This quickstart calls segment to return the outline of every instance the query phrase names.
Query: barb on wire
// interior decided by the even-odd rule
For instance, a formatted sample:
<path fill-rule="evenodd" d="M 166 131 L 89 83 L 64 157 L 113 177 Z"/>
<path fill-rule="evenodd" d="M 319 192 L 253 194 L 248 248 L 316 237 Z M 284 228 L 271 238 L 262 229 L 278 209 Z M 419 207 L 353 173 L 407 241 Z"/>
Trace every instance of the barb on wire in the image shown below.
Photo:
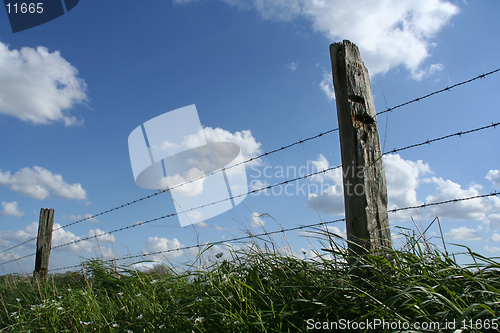
<path fill-rule="evenodd" d="M 376 114 L 378 115 L 393 111 L 394 109 L 402 107 L 412 103 L 414 103 L 432 96 L 446 91 L 449 91 L 454 88 L 471 82 L 485 77 L 491 75 L 500 71 L 500 68 L 494 70 L 484 74 L 479 75 L 473 78 L 460 82 L 448 87 L 441 89 L 420 97 L 414 99 L 395 106 L 387 109 Z"/>
<path fill-rule="evenodd" d="M 233 196 L 196 207 L 179 212 L 169 214 L 149 220 L 120 228 L 111 231 L 93 235 L 55 246 L 50 249 L 60 248 L 66 246 L 76 244 L 83 241 L 118 232 L 163 219 L 175 216 L 212 205 L 213 205 L 244 196 L 280 186 L 316 175 L 334 170 L 342 167 L 342 165 L 335 166 L 325 169 L 281 182 L 247 192 L 239 195 Z M 493 123 L 493 124 L 470 130 L 447 135 L 434 139 L 426 141 L 390 151 L 383 154 L 393 153 L 438 141 L 453 137 L 471 133 L 490 128 L 496 128 L 500 123 Z M 0 266 L 18 260 L 36 255 L 33 252 L 32 254 L 26 255 L 22 257 L 1 263 Z"/>
<path fill-rule="evenodd" d="M 336 219 L 336 220 L 320 222 L 314 224 L 302 225 L 295 227 L 277 230 L 270 232 L 265 232 L 224 240 L 208 243 L 210 244 L 200 244 L 159 251 L 134 255 L 129 255 L 117 258 L 106 260 L 103 262 L 110 262 L 128 259 L 141 258 L 153 255 L 163 254 L 176 251 L 187 250 L 194 248 L 198 248 L 210 245 L 210 246 L 233 242 L 251 238 L 256 238 L 281 233 L 304 229 L 338 222 L 345 221 L 346 218 Z M 464 198 L 458 198 L 432 203 L 425 203 L 421 205 L 393 209 L 387 211 L 393 213 L 399 211 L 413 209 L 421 209 L 429 206 L 433 206 L 474 199 L 500 195 L 500 192 L 493 192 L 491 193 L 482 195 L 478 195 Z M 50 271 L 55 271 L 69 269 L 78 267 L 81 265 L 75 265 L 53 269 Z"/>

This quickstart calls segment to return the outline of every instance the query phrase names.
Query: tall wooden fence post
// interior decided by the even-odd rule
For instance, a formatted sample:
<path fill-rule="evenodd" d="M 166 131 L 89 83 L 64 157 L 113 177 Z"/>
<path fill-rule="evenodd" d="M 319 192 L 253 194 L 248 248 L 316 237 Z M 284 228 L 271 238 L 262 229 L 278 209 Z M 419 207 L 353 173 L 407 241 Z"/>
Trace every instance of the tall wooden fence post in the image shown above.
<path fill-rule="evenodd" d="M 357 46 L 344 39 L 343 43 L 337 43 L 330 45 L 330 51 L 340 137 L 344 193 L 347 238 L 350 242 L 348 246 L 351 254 L 377 250 L 391 247 L 391 240 L 390 229 L 387 212 L 387 188 L 375 110 L 368 71 L 364 65 Z M 351 263 L 355 260 L 351 256 Z"/>
<path fill-rule="evenodd" d="M 54 209 L 47 209 L 41 208 L 38 228 L 37 245 L 35 264 L 35 269 L 33 275 L 35 278 L 44 279 L 47 277 L 48 271 L 49 259 L 51 247 L 54 215 Z"/>

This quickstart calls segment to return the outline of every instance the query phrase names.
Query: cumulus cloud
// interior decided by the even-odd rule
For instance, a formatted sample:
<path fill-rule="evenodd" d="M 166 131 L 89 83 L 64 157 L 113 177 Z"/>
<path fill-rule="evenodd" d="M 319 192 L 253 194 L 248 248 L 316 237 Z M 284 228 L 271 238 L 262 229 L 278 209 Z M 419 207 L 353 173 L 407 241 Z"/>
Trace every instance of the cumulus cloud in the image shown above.
<path fill-rule="evenodd" d="M 422 175 L 432 172 L 428 164 L 418 161 L 405 160 L 396 154 L 384 155 L 385 168 L 388 192 L 388 209 L 400 208 L 422 204 L 417 198 L 416 190 L 421 180 Z M 344 215 L 344 201 L 342 177 L 342 169 L 338 168 L 328 172 L 316 175 L 311 177 L 312 181 L 319 185 L 312 184 L 311 189 L 319 189 L 319 194 L 315 191 L 309 195 L 306 207 L 311 208 L 316 208 L 321 212 L 336 215 Z M 315 171 L 321 171 L 329 168 L 329 162 L 323 155 L 319 155 L 318 159 L 312 162 Z M 412 211 L 401 211 L 390 215 L 390 220 L 405 220 L 410 218 Z"/>
<path fill-rule="evenodd" d="M 311 183 L 309 187 L 308 201 L 305 207 L 308 208 L 318 209 L 318 211 L 333 215 L 344 215 L 344 203 L 342 179 L 342 170 L 339 168 L 327 172 L 318 174 L 310 177 Z M 324 155 L 320 154 L 316 161 L 310 161 L 313 167 L 308 173 L 312 173 L 322 171 L 330 168 L 329 162 Z"/>
<path fill-rule="evenodd" d="M 204 178 L 188 183 L 187 182 L 196 179 L 205 175 L 205 172 L 196 168 L 191 168 L 182 174 L 184 175 L 177 174 L 173 176 L 162 177 L 158 183 L 158 188 L 167 189 L 183 183 L 187 183 L 182 186 L 176 187 L 175 192 L 185 196 L 194 196 L 198 195 L 203 192 Z"/>
<path fill-rule="evenodd" d="M 52 236 L 52 245 L 56 246 L 75 241 L 88 237 L 93 237 L 93 238 L 75 243 L 55 250 L 70 251 L 74 253 L 89 252 L 96 248 L 97 242 L 101 243 L 106 242 L 115 242 L 115 237 L 99 229 L 90 230 L 85 234 L 81 236 L 77 236 L 71 232 L 64 230 L 59 223 L 54 223 L 53 228 L 54 230 Z M 6 230 L 0 230 L 0 244 L 5 247 L 9 246 L 11 242 L 16 243 L 20 243 L 32 238 L 37 237 L 38 231 L 38 222 L 33 222 L 23 229 L 16 231 Z M 19 248 L 27 247 L 34 248 L 37 242 L 33 241 Z"/>
<path fill-rule="evenodd" d="M 163 251 L 167 251 L 171 250 L 170 252 L 166 252 L 159 254 L 154 254 L 149 257 L 155 260 L 160 260 L 164 256 L 168 258 L 177 258 L 183 255 L 183 250 L 175 250 L 184 246 L 175 238 L 171 240 L 161 237 L 149 237 L 146 243 L 146 251 L 142 251 L 145 254 L 153 253 Z"/>
<path fill-rule="evenodd" d="M 484 198 L 475 199 L 457 202 L 452 204 L 433 206 L 430 210 L 432 216 L 447 217 L 459 220 L 466 220 L 470 219 L 477 220 L 483 220 L 487 215 L 487 213 L 492 211 L 493 207 L 488 199 Z M 460 185 L 449 180 L 444 180 L 441 178 L 432 177 L 429 181 L 437 185 L 437 190 L 435 194 L 427 196 L 426 201 L 429 202 L 435 202 L 444 201 L 456 198 L 462 198 L 475 196 L 479 194 L 478 187 L 473 185 L 466 189 L 462 189 Z"/>
<path fill-rule="evenodd" d="M 51 192 L 57 197 L 65 199 L 73 199 L 82 200 L 87 198 L 86 192 L 79 183 L 71 184 L 66 183 L 61 175 L 52 173 L 52 172 L 42 167 L 35 166 L 31 169 L 27 167 L 22 169 L 11 175 L 9 171 L 2 172 L 0 168 L 0 185 L 5 186 L 10 186 L 10 190 L 37 199 L 42 200 L 49 196 Z"/>
<path fill-rule="evenodd" d="M 484 221 L 484 225 L 485 223 L 489 228 L 491 230 L 500 230 L 500 214 L 489 214 Z"/>
<path fill-rule="evenodd" d="M 486 250 L 492 253 L 500 253 L 500 247 L 491 246 L 487 245 L 483 248 Z"/>
<path fill-rule="evenodd" d="M 482 238 L 478 231 L 473 229 L 468 228 L 464 226 L 460 227 L 451 229 L 447 234 L 446 232 L 445 237 L 454 240 L 465 240 L 470 241 L 477 240 L 481 240 Z"/>
<path fill-rule="evenodd" d="M 250 130 L 243 130 L 240 132 L 238 131 L 233 134 L 231 132 L 218 128 L 205 127 L 203 130 L 205 138 L 209 142 L 230 142 L 236 144 L 240 147 L 242 155 L 244 160 L 254 157 L 261 154 L 262 150 L 260 149 L 261 143 L 257 142 L 255 138 L 252 134 Z M 258 163 L 257 161 L 254 163 Z"/>
<path fill-rule="evenodd" d="M 500 242 L 500 234 L 496 233 L 494 233 L 491 237 L 486 240 L 489 242 Z"/>
<path fill-rule="evenodd" d="M 344 215 L 344 199 L 342 187 L 340 184 L 335 186 L 328 186 L 325 190 L 318 194 L 314 193 L 309 193 L 307 203 L 305 207 L 307 208 L 318 209 L 318 211 L 333 215 Z"/>
<path fill-rule="evenodd" d="M 457 6 L 446 0 L 423 0 L 419 1 L 405 0 L 368 1 L 356 0 L 348 1 L 340 0 L 222 0 L 228 4 L 246 9 L 254 9 L 265 19 L 286 21 L 298 18 L 307 18 L 312 24 L 314 30 L 326 35 L 332 42 L 347 39 L 358 45 L 364 60 L 371 74 L 384 73 L 390 69 L 402 65 L 409 69 L 415 79 L 420 79 L 434 71 L 439 70 L 442 65 L 437 64 L 423 70 L 420 68 L 422 63 L 429 55 L 430 49 L 436 45 L 430 41 L 460 10 Z"/>
<path fill-rule="evenodd" d="M 485 178 L 491 181 L 493 184 L 495 188 L 500 188 L 500 170 L 490 170 L 487 174 Z"/>
<path fill-rule="evenodd" d="M 2 202 L 2 210 L 0 210 L 0 216 L 7 216 L 22 217 L 25 213 L 19 209 L 18 204 L 17 202 Z"/>
<path fill-rule="evenodd" d="M 461 185 L 451 181 L 436 177 L 422 178 L 426 175 L 433 173 L 429 165 L 420 160 L 416 161 L 406 160 L 394 153 L 383 156 L 387 183 L 388 199 L 388 210 L 421 205 L 425 203 L 417 198 L 417 190 L 421 183 L 435 184 L 435 192 L 427 196 L 425 202 L 430 203 L 444 201 L 457 198 L 464 198 L 479 195 L 480 185 L 474 183 L 467 189 L 462 189 Z M 407 220 L 418 214 L 422 214 L 458 220 L 481 220 L 492 230 L 500 229 L 500 214 L 496 214 L 500 211 L 500 199 L 496 197 L 488 197 L 456 202 L 451 204 L 438 205 L 429 207 L 424 211 L 419 209 L 398 211 L 389 215 L 390 221 Z M 344 215 L 342 172 L 340 168 L 310 177 L 312 190 L 308 197 L 306 208 L 316 208 L 321 212 L 333 215 Z M 308 173 L 329 169 L 329 161 L 322 155 L 315 161 L 309 161 L 315 168 Z"/>
<path fill-rule="evenodd" d="M 64 122 L 66 126 L 81 124 L 83 119 L 78 120 L 75 116 L 68 116 L 66 110 L 70 109 L 76 104 L 87 101 L 85 81 L 79 78 L 77 69 L 64 59 L 58 50 L 51 53 L 47 48 L 40 46 L 36 48 L 24 47 L 19 50 L 10 50 L 6 44 L 0 42 L 0 91 L 0 113 L 37 124 L 48 124 L 58 121 Z"/>
<path fill-rule="evenodd" d="M 399 208 L 414 206 L 422 204 L 417 198 L 417 194 L 416 190 L 421 180 L 421 176 L 432 172 L 428 164 L 420 160 L 414 161 L 402 159 L 398 154 L 388 154 L 383 157 L 388 191 L 388 210 Z M 390 220 L 406 220 L 416 212 L 409 210 L 405 210 L 390 214 Z"/>

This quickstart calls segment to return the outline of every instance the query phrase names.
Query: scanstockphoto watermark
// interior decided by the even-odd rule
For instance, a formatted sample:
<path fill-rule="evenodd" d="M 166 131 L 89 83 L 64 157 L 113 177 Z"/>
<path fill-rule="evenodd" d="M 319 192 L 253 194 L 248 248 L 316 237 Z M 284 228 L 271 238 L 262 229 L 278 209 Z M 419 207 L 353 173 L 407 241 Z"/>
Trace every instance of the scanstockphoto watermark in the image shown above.
<path fill-rule="evenodd" d="M 395 321 L 390 321 L 382 319 L 378 319 L 355 321 L 344 319 L 340 319 L 337 321 L 317 321 L 313 319 L 306 319 L 307 330 L 321 330 L 336 331 L 341 330 L 345 331 L 358 330 L 389 330 L 396 331 L 407 330 L 418 331 L 422 330 L 427 331 L 439 331 L 456 330 L 479 329 L 496 330 L 499 328 L 498 319 L 463 320 L 459 321 L 454 319 L 441 322 L 408 322 L 399 320 Z"/>
<path fill-rule="evenodd" d="M 284 195 L 288 196 L 299 195 L 319 195 L 326 192 L 336 195 L 342 194 L 343 187 L 342 185 L 342 178 L 348 177 L 353 178 L 364 178 L 364 168 L 360 166 L 357 168 L 348 167 L 346 170 L 338 169 L 339 177 L 336 181 L 331 177 L 326 177 L 321 173 L 311 177 L 312 181 L 306 179 L 292 182 L 279 186 L 275 186 L 269 189 L 252 193 L 253 196 L 264 195 L 268 196 L 272 195 L 277 196 Z M 261 189 L 273 184 L 291 179 L 295 179 L 323 171 L 316 168 L 314 164 L 308 161 L 306 165 L 298 167 L 294 166 L 266 166 L 260 169 L 253 165 L 249 168 L 253 171 L 249 175 L 250 179 L 250 187 L 253 189 Z M 345 191 L 348 196 L 362 196 L 365 192 L 364 184 L 346 181 L 345 186 Z M 335 172 L 336 170 L 326 171 L 329 172 Z"/>

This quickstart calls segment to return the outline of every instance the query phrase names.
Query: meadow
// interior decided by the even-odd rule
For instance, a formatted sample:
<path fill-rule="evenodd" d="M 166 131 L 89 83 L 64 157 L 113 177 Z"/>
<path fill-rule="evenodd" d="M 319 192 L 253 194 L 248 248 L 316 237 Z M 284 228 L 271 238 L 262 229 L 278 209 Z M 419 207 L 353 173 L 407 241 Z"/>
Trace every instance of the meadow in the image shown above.
<path fill-rule="evenodd" d="M 98 258 L 83 262 L 80 270 L 53 275 L 42 281 L 20 275 L 3 275 L 0 281 L 0 332 L 296 332 L 318 331 L 399 332 L 486 332 L 499 331 L 497 322 L 500 315 L 500 263 L 494 258 L 487 258 L 464 248 L 463 255 L 470 259 L 471 265 L 458 265 L 454 256 L 444 253 L 430 243 L 423 243 L 414 235 L 406 236 L 405 245 L 378 253 L 367 253 L 354 256 L 356 264 L 348 265 L 349 254 L 344 242 L 339 242 L 337 236 L 316 229 L 323 246 L 314 259 L 302 259 L 280 250 L 272 240 L 255 240 L 243 250 L 232 250 L 232 260 L 224 260 L 218 256 L 206 261 L 202 252 L 196 262 L 180 270 L 164 265 L 158 265 L 146 272 L 116 265 Z"/>

